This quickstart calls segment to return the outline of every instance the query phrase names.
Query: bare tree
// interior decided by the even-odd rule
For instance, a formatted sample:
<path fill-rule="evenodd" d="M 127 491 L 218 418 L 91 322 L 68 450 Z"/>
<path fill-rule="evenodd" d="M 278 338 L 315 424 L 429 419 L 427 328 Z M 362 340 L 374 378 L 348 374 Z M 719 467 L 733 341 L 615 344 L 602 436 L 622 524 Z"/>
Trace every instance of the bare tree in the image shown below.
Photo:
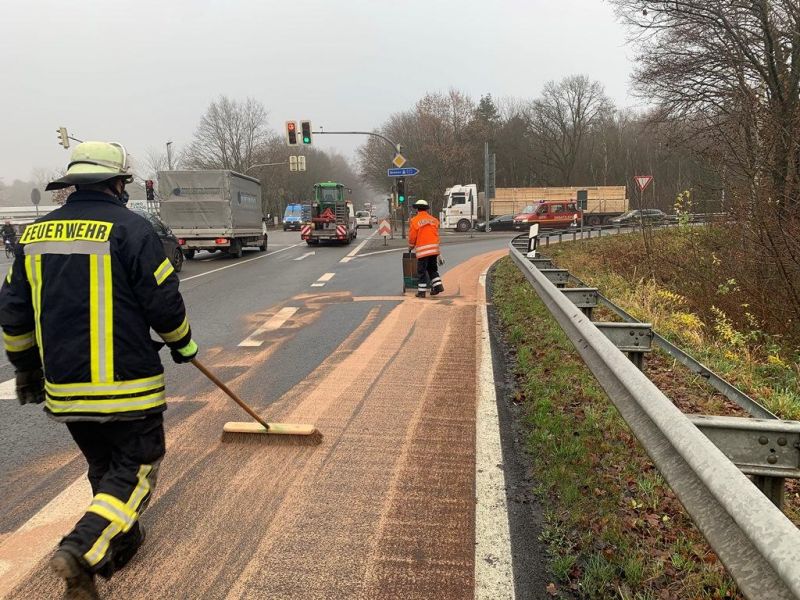
<path fill-rule="evenodd" d="M 259 101 L 249 98 L 244 101 L 231 100 L 224 95 L 210 104 L 195 132 L 193 140 L 187 148 L 183 156 L 186 164 L 194 168 L 222 168 L 243 171 L 256 162 L 255 157 L 263 148 L 270 134 L 267 124 L 267 111 Z"/>
<path fill-rule="evenodd" d="M 574 75 L 566 78 L 559 82 L 550 82 L 546 84 L 541 97 L 532 103 L 528 111 L 528 125 L 544 164 L 554 169 L 558 173 L 560 185 L 571 185 L 578 156 L 585 138 L 593 125 L 605 114 L 611 111 L 611 103 L 605 95 L 602 85 L 582 75 Z"/>

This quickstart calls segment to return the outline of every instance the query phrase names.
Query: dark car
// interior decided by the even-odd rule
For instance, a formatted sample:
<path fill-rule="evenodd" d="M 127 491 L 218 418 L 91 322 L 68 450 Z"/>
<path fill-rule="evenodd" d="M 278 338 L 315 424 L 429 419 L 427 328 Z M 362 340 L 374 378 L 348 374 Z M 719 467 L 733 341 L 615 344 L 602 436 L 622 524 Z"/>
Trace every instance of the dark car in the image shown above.
<path fill-rule="evenodd" d="M 184 261 L 184 256 L 177 238 L 172 232 L 157 216 L 146 211 L 132 209 L 133 212 L 146 219 L 151 225 L 160 239 L 166 255 L 169 259 L 174 268 L 175 272 L 180 272 Z"/>
<path fill-rule="evenodd" d="M 489 220 L 489 227 L 490 231 L 510 231 L 514 229 L 514 224 L 513 222 L 514 214 L 509 214 L 496 217 Z M 475 229 L 478 231 L 486 231 L 486 222 L 480 222 L 475 225 Z"/>
<path fill-rule="evenodd" d="M 610 219 L 610 224 L 634 224 L 642 222 L 652 224 L 662 223 L 667 221 L 668 216 L 662 211 L 658 209 L 637 209 L 628 211 L 619 216 Z"/>

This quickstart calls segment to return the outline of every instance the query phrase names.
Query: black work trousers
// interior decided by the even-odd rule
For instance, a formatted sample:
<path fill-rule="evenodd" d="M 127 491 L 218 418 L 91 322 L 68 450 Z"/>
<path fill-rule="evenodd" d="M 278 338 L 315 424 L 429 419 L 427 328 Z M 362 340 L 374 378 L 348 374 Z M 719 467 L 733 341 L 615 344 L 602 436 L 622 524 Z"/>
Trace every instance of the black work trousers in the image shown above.
<path fill-rule="evenodd" d="M 150 500 L 156 482 L 159 463 L 165 452 L 165 443 L 162 414 L 158 414 L 135 420 L 106 422 L 67 422 L 68 429 L 88 462 L 88 476 L 94 497 L 87 511 L 74 528 L 61 542 L 61 546 L 72 553 L 92 572 L 109 577 L 132 558 L 142 540 L 138 519 Z"/>
<path fill-rule="evenodd" d="M 423 293 L 435 289 L 437 293 L 443 291 L 442 283 L 438 271 L 438 255 L 417 258 L 418 291 Z"/>

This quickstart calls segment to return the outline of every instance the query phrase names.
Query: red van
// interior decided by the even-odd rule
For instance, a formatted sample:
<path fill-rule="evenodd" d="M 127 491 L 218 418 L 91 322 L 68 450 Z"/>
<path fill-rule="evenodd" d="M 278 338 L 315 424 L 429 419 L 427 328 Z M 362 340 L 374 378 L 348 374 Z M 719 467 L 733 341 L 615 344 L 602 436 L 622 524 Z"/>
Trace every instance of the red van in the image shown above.
<path fill-rule="evenodd" d="M 567 201 L 544 201 L 528 206 L 520 213 L 514 216 L 514 229 L 519 230 L 526 229 L 537 222 L 542 229 L 556 229 L 567 228 L 576 221 L 580 224 L 581 212 L 577 206 L 577 200 Z"/>

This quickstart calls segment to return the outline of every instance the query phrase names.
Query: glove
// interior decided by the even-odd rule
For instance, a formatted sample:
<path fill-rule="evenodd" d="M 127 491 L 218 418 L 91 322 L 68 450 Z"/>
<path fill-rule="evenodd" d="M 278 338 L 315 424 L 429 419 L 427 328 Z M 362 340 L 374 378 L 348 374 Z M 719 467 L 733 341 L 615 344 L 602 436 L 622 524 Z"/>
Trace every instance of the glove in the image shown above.
<path fill-rule="evenodd" d="M 192 339 L 188 344 L 182 348 L 169 350 L 175 363 L 181 364 L 191 362 L 196 356 L 199 349 L 196 343 Z"/>
<path fill-rule="evenodd" d="M 445 262 L 441 255 L 438 255 L 437 258 L 437 262 L 439 266 L 441 266 L 445 264 Z"/>
<path fill-rule="evenodd" d="M 18 400 L 21 405 L 28 404 L 39 404 L 45 401 L 44 388 L 44 381 L 43 370 L 40 368 L 29 370 L 16 372 L 16 392 Z"/>

